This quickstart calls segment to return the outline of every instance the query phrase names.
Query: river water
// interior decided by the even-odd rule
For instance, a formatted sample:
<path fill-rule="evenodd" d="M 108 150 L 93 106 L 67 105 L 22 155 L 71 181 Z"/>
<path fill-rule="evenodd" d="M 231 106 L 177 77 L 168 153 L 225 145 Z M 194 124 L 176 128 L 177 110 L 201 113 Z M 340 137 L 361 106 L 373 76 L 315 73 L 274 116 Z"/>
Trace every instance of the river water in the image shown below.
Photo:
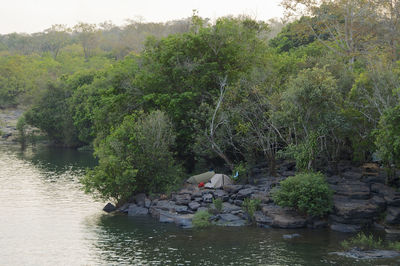
<path fill-rule="evenodd" d="M 170 224 L 161 224 L 148 217 L 136 218 L 119 215 L 109 215 L 102 212 L 103 202 L 94 200 L 89 196 L 84 194 L 78 181 L 87 167 L 92 167 L 97 163 L 89 153 L 53 148 L 31 148 L 21 151 L 18 146 L 0 145 L 0 265 L 376 265 L 400 265 L 400 260 L 359 261 L 341 258 L 328 253 L 339 250 L 339 242 L 349 236 L 325 230 L 295 230 L 262 229 L 253 227 L 239 228 L 213 228 L 205 230 L 182 229 Z M 300 233 L 300 237 L 289 240 L 282 239 L 283 234 Z"/>

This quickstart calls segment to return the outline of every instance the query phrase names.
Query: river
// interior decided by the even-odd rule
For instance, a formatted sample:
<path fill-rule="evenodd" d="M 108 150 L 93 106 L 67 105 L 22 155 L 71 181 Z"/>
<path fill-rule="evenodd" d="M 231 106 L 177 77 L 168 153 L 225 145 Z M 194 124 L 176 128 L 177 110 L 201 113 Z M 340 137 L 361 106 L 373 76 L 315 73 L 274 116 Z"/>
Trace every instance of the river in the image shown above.
<path fill-rule="evenodd" d="M 339 250 L 339 242 L 349 236 L 326 230 L 291 230 L 264 229 L 252 227 L 240 228 L 213 228 L 205 230 L 182 229 L 170 224 L 161 224 L 148 217 L 136 218 L 119 215 L 108 215 L 101 210 L 105 202 L 93 200 L 89 195 L 84 194 L 78 181 L 87 167 L 93 167 L 96 163 L 91 154 L 72 150 L 41 147 L 29 148 L 22 152 L 18 146 L 0 144 L 0 265 L 309 265 L 400 265 L 400 260 L 359 261 L 341 258 L 328 253 Z M 300 237 L 288 240 L 283 239 L 283 234 L 300 233 Z"/>

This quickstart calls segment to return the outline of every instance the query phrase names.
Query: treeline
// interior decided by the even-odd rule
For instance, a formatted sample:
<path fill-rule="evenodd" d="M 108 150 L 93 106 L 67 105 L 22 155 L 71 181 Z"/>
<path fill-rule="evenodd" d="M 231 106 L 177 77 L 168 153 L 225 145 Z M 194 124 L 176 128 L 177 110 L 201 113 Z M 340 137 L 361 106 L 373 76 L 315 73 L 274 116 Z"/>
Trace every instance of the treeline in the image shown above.
<path fill-rule="evenodd" d="M 56 142 L 69 146 L 93 145 L 100 164 L 83 179 L 88 191 L 100 192 L 101 196 L 122 202 L 135 192 L 161 192 L 172 188 L 182 176 L 182 171 L 195 172 L 215 167 L 226 167 L 226 171 L 242 173 L 257 162 L 267 161 L 273 175 L 277 159 L 294 158 L 298 171 L 319 170 L 335 172 L 339 160 L 352 160 L 357 163 L 379 159 L 390 169 L 400 164 L 400 66 L 399 62 L 400 14 L 400 2 L 390 1 L 332 0 L 315 6 L 308 1 L 284 1 L 289 12 L 305 12 L 301 18 L 289 24 L 273 39 L 268 38 L 270 28 L 267 23 L 246 17 L 224 17 L 211 24 L 195 15 L 191 18 L 188 31 L 169 35 L 160 39 L 148 38 L 141 52 L 127 55 L 122 60 L 109 64 L 100 70 L 82 70 L 70 75 L 65 75 L 48 85 L 41 96 L 25 117 L 28 123 L 41 129 Z"/>

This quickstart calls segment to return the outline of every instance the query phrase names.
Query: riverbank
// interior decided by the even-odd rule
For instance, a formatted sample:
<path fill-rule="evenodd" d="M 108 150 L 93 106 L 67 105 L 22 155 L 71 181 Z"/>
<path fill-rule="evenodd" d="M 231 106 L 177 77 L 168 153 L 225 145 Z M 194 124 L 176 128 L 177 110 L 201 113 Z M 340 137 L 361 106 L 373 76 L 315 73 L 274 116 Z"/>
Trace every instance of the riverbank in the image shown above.
<path fill-rule="evenodd" d="M 385 231 L 391 234 L 397 234 L 400 223 L 400 192 L 386 185 L 387 176 L 384 170 L 377 168 L 371 172 L 362 167 L 355 167 L 349 162 L 343 162 L 339 165 L 340 175 L 327 176 L 327 181 L 334 192 L 333 201 L 333 209 L 325 218 L 310 218 L 291 209 L 277 206 L 271 198 L 271 191 L 283 180 L 295 174 L 292 164 L 284 164 L 280 166 L 277 178 L 266 175 L 268 168 L 259 168 L 253 171 L 252 183 L 244 185 L 230 185 L 224 186 L 220 189 L 204 189 L 188 184 L 183 188 L 167 198 L 150 198 L 143 194 L 137 195 L 131 203 L 127 203 L 117 210 L 131 216 L 150 215 L 161 222 L 174 223 L 185 228 L 192 227 L 192 220 L 196 212 L 204 210 L 212 210 L 211 222 L 216 225 L 227 226 L 242 226 L 249 225 L 251 219 L 258 227 L 269 228 L 298 229 L 303 228 L 329 228 L 337 232 L 353 233 L 366 228 L 372 228 Z M 260 201 L 259 210 L 255 212 L 252 220 L 242 207 L 243 203 L 247 199 Z M 223 202 L 221 211 L 217 211 L 213 203 L 217 198 Z M 106 208 L 107 212 L 114 209 Z"/>

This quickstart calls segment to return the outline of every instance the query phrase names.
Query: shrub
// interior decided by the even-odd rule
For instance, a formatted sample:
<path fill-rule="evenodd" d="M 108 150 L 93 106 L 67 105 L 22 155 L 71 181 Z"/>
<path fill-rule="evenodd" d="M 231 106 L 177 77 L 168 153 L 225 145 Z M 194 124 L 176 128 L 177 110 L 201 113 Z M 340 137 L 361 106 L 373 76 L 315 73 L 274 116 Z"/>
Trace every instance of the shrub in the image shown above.
<path fill-rule="evenodd" d="M 261 202 L 259 199 L 252 199 L 246 198 L 243 203 L 242 207 L 244 211 L 248 213 L 252 221 L 254 219 L 254 215 L 255 213 L 258 209 Z"/>
<path fill-rule="evenodd" d="M 203 228 L 207 227 L 211 225 L 210 219 L 211 215 L 208 211 L 199 211 L 195 213 L 195 214 L 192 221 L 194 227 L 197 228 Z"/>
<path fill-rule="evenodd" d="M 121 125 L 112 131 L 110 135 L 100 142 L 95 148 L 95 153 L 99 160 L 99 164 L 94 170 L 88 171 L 87 175 L 81 180 L 85 188 L 85 192 L 98 192 L 101 197 L 107 199 L 113 199 L 119 202 L 123 202 L 133 194 L 142 192 L 147 193 L 161 193 L 173 190 L 180 180 L 181 174 L 181 170 L 180 166 L 176 164 L 170 149 L 174 142 L 174 134 L 172 126 L 169 120 L 165 114 L 159 111 L 155 111 L 147 115 L 142 114 L 126 116 Z"/>
<path fill-rule="evenodd" d="M 213 203 L 216 209 L 219 213 L 222 212 L 223 207 L 223 203 L 222 199 L 215 199 L 214 198 Z"/>
<path fill-rule="evenodd" d="M 400 251 L 400 241 L 395 241 L 397 242 L 390 242 L 388 245 L 389 249 L 396 250 L 396 251 Z"/>
<path fill-rule="evenodd" d="M 280 188 L 276 190 L 272 193 L 273 200 L 280 206 L 294 208 L 303 213 L 313 216 L 323 216 L 332 209 L 332 198 L 333 192 L 329 187 L 323 175 L 319 173 L 303 173 L 290 177 L 280 183 Z"/>
<path fill-rule="evenodd" d="M 355 236 L 347 240 L 342 241 L 341 244 L 342 247 L 347 250 L 353 248 L 358 248 L 363 250 L 367 250 L 378 249 L 383 248 L 383 244 L 381 238 L 375 239 L 372 234 L 367 236 L 362 231 Z"/>

